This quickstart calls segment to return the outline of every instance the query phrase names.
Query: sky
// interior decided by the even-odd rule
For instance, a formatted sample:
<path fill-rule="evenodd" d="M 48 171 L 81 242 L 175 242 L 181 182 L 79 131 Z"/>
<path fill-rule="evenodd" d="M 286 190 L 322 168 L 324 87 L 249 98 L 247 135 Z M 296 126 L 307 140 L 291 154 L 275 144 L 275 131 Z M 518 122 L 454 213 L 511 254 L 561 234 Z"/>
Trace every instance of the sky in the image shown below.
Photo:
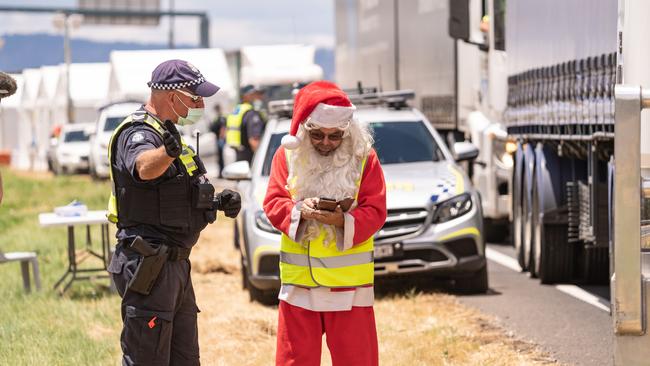
<path fill-rule="evenodd" d="M 173 0 L 176 11 L 206 11 L 210 19 L 210 46 L 228 49 L 249 45 L 260 45 L 284 43 L 301 43 L 333 48 L 335 43 L 334 32 L 334 0 Z M 149 43 L 168 43 L 169 18 L 163 18 L 158 27 L 82 25 L 71 33 L 73 38 L 83 38 L 101 41 L 123 41 Z M 39 33 L 62 34 L 54 27 L 53 14 L 14 13 L 0 13 L 0 37 L 4 34 L 24 34 Z M 176 17 L 174 22 L 175 40 L 177 44 L 197 45 L 199 41 L 199 22 L 194 18 Z M 0 0 L 0 6 L 46 7 L 75 7 L 78 0 Z M 162 10 L 168 10 L 171 0 L 160 0 Z"/>

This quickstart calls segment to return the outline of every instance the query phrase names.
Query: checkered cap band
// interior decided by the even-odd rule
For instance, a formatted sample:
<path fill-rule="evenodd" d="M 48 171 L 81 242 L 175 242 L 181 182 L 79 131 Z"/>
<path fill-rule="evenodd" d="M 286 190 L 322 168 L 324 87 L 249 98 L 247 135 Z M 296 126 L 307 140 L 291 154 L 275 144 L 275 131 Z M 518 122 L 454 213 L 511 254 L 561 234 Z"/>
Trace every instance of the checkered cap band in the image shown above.
<path fill-rule="evenodd" d="M 201 74 L 200 77 L 194 80 L 180 83 L 172 83 L 168 84 L 162 83 L 149 83 L 152 89 L 167 90 L 172 90 L 185 88 L 200 84 L 206 81 L 206 80 Z"/>

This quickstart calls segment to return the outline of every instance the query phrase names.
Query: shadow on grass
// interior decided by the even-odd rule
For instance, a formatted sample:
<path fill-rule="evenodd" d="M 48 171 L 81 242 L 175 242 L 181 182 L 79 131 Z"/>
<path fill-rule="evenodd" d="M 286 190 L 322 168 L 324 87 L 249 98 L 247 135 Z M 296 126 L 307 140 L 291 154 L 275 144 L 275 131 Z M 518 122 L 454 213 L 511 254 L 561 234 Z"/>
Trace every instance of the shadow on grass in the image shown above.
<path fill-rule="evenodd" d="M 108 279 L 106 284 L 102 283 L 92 282 L 81 285 L 77 283 L 73 283 L 71 286 L 62 296 L 74 300 L 84 301 L 85 300 L 96 300 L 114 296 L 119 298 L 119 296 L 116 290 L 108 284 Z M 57 290 L 58 295 L 60 290 Z"/>

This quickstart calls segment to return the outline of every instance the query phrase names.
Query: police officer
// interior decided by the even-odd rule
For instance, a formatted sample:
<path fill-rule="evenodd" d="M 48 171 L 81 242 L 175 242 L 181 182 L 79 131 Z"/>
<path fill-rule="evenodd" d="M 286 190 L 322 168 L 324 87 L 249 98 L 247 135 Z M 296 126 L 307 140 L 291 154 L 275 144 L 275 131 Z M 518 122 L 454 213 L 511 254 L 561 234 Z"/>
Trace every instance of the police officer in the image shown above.
<path fill-rule="evenodd" d="M 237 105 L 232 114 L 228 115 L 226 125 L 226 144 L 236 152 L 236 161 L 246 160 L 251 163 L 253 156 L 259 145 L 260 141 L 265 125 L 265 119 L 261 112 L 261 108 L 264 95 L 264 89 L 251 85 L 247 85 L 241 89 L 241 93 L 242 103 Z"/>
<path fill-rule="evenodd" d="M 109 145 L 110 173 L 113 189 L 109 204 L 109 219 L 117 224 L 117 247 L 108 269 L 122 298 L 121 310 L 123 322 L 121 345 L 123 353 L 122 365 L 199 365 L 197 318 L 198 309 L 190 276 L 190 263 L 188 259 L 192 246 L 197 242 L 200 231 L 216 219 L 216 210 L 223 210 L 228 217 L 235 217 L 240 210 L 241 202 L 238 193 L 227 190 L 215 195 L 213 186 L 206 179 L 203 164 L 190 146 L 186 145 L 175 126 L 196 123 L 202 116 L 204 105 L 203 98 L 214 95 L 220 88 L 206 80 L 195 66 L 183 60 L 168 60 L 156 67 L 148 84 L 152 92 L 148 103 L 126 118 L 114 132 Z"/>

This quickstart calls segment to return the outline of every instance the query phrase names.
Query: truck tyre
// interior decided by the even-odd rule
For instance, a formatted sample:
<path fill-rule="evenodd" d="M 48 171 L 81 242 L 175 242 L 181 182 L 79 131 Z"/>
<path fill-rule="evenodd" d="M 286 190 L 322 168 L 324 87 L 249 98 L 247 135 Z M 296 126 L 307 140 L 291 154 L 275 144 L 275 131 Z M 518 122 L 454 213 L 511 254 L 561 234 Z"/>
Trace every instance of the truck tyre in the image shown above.
<path fill-rule="evenodd" d="M 488 279 L 487 262 L 480 270 L 474 273 L 469 277 L 460 277 L 454 279 L 455 284 L 455 288 L 458 292 L 465 293 L 469 293 L 473 294 L 484 293 L 488 290 Z"/>
<path fill-rule="evenodd" d="M 500 244 L 505 242 L 507 238 L 508 234 L 508 225 L 503 222 L 498 220 L 484 219 L 484 230 L 486 241 L 490 243 L 496 243 Z"/>
<path fill-rule="evenodd" d="M 568 242 L 568 215 L 566 207 L 562 207 L 545 213 L 538 222 L 540 227 L 539 229 L 540 237 L 536 242 L 538 243 L 536 251 L 535 266 L 536 273 L 542 284 L 551 284 L 561 282 L 569 282 L 573 276 L 574 262 L 574 245 Z"/>
<path fill-rule="evenodd" d="M 512 216 L 512 227 L 511 231 L 512 235 L 512 240 L 519 265 L 523 271 L 525 269 L 523 252 L 522 223 L 522 200 L 523 152 L 521 145 L 519 143 L 515 157 L 515 166 L 513 170 L 513 183 Z"/>
<path fill-rule="evenodd" d="M 528 180 L 525 173 L 522 180 L 521 215 L 521 225 L 522 229 L 521 238 L 522 242 L 520 248 L 521 253 L 517 253 L 518 258 L 521 257 L 523 261 L 522 269 L 526 271 L 530 269 L 531 259 L 531 252 L 533 236 L 532 207 L 532 203 L 530 199 L 531 195 L 528 193 L 530 188 Z"/>
<path fill-rule="evenodd" d="M 544 245 L 542 236 L 543 226 L 542 219 L 543 221 L 543 214 L 540 207 L 540 201 L 538 189 L 538 180 L 534 176 L 532 187 L 532 206 L 531 204 L 532 211 L 531 215 L 532 229 L 532 233 L 531 237 L 532 241 L 531 245 L 530 264 L 529 269 L 531 277 L 536 278 L 538 277 L 541 248 Z"/>

